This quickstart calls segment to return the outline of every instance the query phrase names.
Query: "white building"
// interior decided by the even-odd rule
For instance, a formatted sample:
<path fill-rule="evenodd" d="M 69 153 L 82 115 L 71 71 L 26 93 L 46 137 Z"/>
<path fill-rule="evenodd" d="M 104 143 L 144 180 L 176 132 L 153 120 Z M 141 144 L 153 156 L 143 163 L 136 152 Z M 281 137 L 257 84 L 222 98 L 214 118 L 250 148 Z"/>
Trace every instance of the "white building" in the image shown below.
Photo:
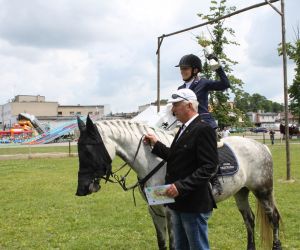
<path fill-rule="evenodd" d="M 17 95 L 14 99 L 0 106 L 0 121 L 2 126 L 6 125 L 7 129 L 11 127 L 17 122 L 18 116 L 21 113 L 27 113 L 35 116 L 38 120 L 42 120 L 43 123 L 47 124 L 51 123 L 51 126 L 55 121 L 55 120 L 59 123 L 73 119 L 77 116 L 87 116 L 88 114 L 98 119 L 104 116 L 105 112 L 105 107 L 108 108 L 110 107 L 106 105 L 59 105 L 59 103 L 54 101 L 46 101 L 44 96 L 36 95 L 38 96 L 30 95 Z"/>

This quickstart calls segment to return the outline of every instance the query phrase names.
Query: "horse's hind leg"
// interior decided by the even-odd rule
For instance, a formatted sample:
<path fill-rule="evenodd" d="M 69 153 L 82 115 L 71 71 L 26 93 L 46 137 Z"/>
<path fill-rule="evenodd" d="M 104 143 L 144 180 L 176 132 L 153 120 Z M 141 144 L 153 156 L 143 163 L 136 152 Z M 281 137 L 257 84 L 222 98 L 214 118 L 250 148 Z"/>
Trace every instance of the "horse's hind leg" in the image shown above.
<path fill-rule="evenodd" d="M 250 207 L 248 198 L 249 196 L 249 189 L 245 187 L 244 187 L 237 193 L 234 196 L 236 203 L 237 206 L 243 218 L 247 231 L 247 250 L 255 250 L 255 241 L 254 234 L 255 220 L 255 216 Z"/>
<path fill-rule="evenodd" d="M 273 244 L 272 242 L 272 239 L 269 240 L 271 245 L 272 243 L 273 245 L 272 248 L 274 250 L 280 250 L 282 249 L 280 240 L 279 235 L 279 226 L 281 218 L 278 210 L 275 204 L 275 203 L 272 191 L 264 191 L 260 190 L 255 192 L 254 193 L 258 200 L 259 201 L 258 206 L 258 212 L 260 213 L 261 221 L 261 227 L 266 233 L 266 237 L 270 238 L 267 233 L 271 231 L 270 235 L 271 234 L 272 236 L 272 230 L 273 230 Z M 264 233 L 263 231 L 262 234 Z"/>

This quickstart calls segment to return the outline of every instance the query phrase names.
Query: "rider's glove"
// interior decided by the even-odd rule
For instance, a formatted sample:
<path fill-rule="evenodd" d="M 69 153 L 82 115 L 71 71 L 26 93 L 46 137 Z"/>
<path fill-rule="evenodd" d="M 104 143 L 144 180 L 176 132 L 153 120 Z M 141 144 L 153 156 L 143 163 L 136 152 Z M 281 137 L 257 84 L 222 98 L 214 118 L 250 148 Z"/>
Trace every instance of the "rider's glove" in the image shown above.
<path fill-rule="evenodd" d="M 214 54 L 210 54 L 206 55 L 206 57 L 210 62 L 209 64 L 212 71 L 213 69 L 214 71 L 221 67 L 219 63 L 219 61 L 216 55 Z M 213 59 L 213 63 L 212 61 Z"/>

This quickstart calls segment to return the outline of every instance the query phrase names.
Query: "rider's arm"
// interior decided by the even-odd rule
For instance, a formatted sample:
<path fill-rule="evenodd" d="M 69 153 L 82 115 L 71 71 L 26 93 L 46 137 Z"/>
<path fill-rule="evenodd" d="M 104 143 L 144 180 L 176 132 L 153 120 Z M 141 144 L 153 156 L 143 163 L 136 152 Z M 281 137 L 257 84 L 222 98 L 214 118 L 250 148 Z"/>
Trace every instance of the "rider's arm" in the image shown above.
<path fill-rule="evenodd" d="M 230 83 L 228 78 L 225 73 L 222 67 L 218 67 L 220 68 L 216 69 L 216 72 L 220 79 L 221 80 L 209 80 L 205 79 L 205 83 L 207 90 L 212 91 L 221 91 L 225 90 L 230 87 Z"/>

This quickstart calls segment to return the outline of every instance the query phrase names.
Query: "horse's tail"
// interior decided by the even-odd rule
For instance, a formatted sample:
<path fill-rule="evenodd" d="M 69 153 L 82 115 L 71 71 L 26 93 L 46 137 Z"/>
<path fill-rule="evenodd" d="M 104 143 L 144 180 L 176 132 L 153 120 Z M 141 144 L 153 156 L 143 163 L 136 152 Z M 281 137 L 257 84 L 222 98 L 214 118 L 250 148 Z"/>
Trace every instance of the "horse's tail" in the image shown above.
<path fill-rule="evenodd" d="M 278 230 L 277 234 L 278 240 L 279 238 L 279 228 L 282 228 L 281 231 L 283 232 L 283 222 L 281 218 L 281 216 L 276 206 L 275 200 L 272 193 L 272 197 L 273 205 L 272 207 L 268 207 L 266 208 L 258 198 L 257 201 L 257 208 L 256 223 L 260 228 L 260 238 L 262 249 L 272 249 L 272 245 L 274 241 L 273 235 L 273 232 L 275 224 Z M 269 217 L 268 215 L 267 213 L 269 213 Z"/>

